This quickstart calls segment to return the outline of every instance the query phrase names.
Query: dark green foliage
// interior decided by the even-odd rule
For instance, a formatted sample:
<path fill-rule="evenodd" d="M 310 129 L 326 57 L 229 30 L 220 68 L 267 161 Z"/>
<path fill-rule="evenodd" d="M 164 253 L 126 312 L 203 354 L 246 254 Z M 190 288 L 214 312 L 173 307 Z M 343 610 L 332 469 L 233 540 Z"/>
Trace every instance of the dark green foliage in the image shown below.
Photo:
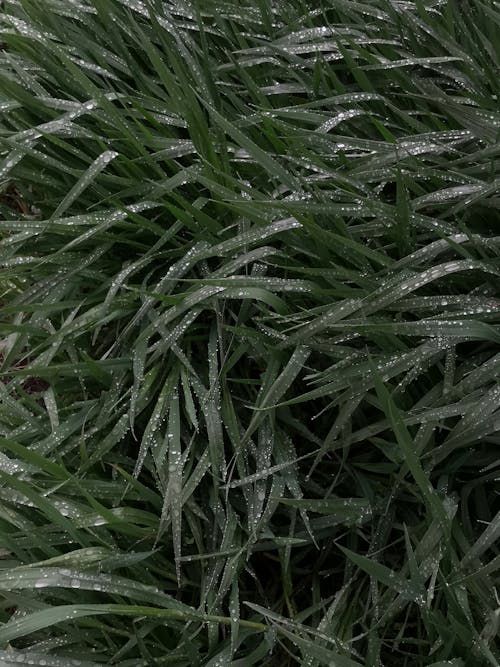
<path fill-rule="evenodd" d="M 500 418 L 499 184 L 500 180 L 500 6 L 495 0 L 282 0 L 6 0 L 0 18 L 0 344 L 0 614 L 1 664 L 208 667 L 498 666 L 500 503 L 498 493 Z"/>

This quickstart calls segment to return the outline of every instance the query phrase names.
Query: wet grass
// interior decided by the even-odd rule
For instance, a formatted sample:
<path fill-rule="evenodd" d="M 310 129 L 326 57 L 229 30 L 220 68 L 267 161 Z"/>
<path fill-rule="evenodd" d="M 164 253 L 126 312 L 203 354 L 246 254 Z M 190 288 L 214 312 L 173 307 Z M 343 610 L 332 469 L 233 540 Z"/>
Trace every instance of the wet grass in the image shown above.
<path fill-rule="evenodd" d="M 494 0 L 300 1 L 6 0 L 0 20 L 0 336 L 0 664 L 243 667 L 498 666 L 499 603 L 495 587 L 499 565 L 500 319 L 499 281 L 500 11 Z"/>

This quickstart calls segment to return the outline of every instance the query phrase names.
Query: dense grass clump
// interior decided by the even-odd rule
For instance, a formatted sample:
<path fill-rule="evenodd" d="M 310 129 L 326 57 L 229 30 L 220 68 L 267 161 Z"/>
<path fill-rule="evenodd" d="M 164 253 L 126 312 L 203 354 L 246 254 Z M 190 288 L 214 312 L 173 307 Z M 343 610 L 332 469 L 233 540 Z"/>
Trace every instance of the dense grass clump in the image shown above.
<path fill-rule="evenodd" d="M 498 666 L 500 505 L 498 491 L 500 427 L 500 236 L 498 230 L 500 167 L 500 6 L 492 0 L 5 0 L 0 18 L 0 349 L 0 664 L 213 667 Z"/>

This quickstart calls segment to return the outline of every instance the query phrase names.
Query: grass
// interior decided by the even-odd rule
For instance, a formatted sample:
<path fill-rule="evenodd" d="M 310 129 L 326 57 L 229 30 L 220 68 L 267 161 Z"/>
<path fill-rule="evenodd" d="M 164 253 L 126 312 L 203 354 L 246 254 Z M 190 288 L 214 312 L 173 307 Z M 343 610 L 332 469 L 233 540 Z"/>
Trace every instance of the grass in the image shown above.
<path fill-rule="evenodd" d="M 494 0 L 347 1 L 195 0 L 5 0 L 0 18 L 0 337 L 0 665 L 233 667 L 498 666 L 500 505 L 498 491 L 500 420 L 499 184 L 500 180 L 500 5 Z"/>

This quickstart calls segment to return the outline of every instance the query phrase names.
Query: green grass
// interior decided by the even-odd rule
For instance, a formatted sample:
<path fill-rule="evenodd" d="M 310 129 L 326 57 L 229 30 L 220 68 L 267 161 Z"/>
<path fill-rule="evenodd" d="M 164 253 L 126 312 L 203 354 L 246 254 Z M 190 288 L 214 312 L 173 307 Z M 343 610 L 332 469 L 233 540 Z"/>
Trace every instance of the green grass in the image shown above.
<path fill-rule="evenodd" d="M 500 431 L 500 194 L 500 4 L 495 0 L 253 0 L 5 0 L 0 19 L 0 590 L 0 664 L 52 666 L 301 667 L 473 667 L 499 664 L 500 509 L 498 479 Z"/>

